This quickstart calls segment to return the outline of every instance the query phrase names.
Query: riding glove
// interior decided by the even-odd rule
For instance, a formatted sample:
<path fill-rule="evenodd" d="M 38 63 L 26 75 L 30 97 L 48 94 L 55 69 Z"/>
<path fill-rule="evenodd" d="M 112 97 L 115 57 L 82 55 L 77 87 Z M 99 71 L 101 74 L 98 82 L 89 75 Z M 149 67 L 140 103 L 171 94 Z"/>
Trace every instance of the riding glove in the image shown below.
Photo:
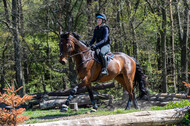
<path fill-rule="evenodd" d="M 97 49 L 96 48 L 96 45 L 92 45 L 91 48 L 93 50 Z"/>

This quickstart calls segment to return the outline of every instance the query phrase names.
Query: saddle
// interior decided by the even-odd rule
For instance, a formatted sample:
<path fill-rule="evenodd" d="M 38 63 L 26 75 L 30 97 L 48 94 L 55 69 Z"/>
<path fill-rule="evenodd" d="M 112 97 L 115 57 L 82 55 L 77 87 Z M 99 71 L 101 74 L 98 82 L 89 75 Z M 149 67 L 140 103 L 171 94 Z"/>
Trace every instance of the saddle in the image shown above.
<path fill-rule="evenodd" d="M 102 65 L 102 61 L 100 55 L 99 56 L 100 52 L 100 49 L 96 49 L 94 52 L 94 59 L 99 63 Z M 108 65 L 115 55 L 111 52 L 108 52 L 105 57 L 106 57 L 107 62 L 107 66 Z"/>

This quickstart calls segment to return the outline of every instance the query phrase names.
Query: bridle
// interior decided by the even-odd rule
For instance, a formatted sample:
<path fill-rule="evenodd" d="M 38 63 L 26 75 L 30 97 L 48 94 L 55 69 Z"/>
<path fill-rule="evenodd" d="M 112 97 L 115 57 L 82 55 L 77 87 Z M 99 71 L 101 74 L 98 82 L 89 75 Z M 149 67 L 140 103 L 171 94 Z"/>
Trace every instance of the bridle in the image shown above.
<path fill-rule="evenodd" d="M 74 54 L 69 56 L 69 58 L 71 58 L 78 55 L 85 53 L 91 50 L 91 48 L 88 48 L 88 49 Z M 92 55 L 90 58 L 82 62 L 78 65 L 77 69 L 77 71 L 79 67 L 86 62 L 87 62 L 94 58 Z M 70 38 L 68 41 L 70 42 Z M 73 37 L 75 38 L 74 35 Z"/>

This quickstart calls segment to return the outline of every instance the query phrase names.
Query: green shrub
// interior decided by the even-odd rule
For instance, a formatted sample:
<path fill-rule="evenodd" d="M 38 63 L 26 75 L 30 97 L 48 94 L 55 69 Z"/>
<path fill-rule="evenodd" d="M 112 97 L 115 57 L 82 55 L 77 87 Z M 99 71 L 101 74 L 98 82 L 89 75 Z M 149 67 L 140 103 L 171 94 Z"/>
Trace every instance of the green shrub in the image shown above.
<path fill-rule="evenodd" d="M 190 124 L 190 120 L 189 113 L 186 113 L 184 119 L 182 121 L 182 125 L 185 126 L 189 126 Z"/>
<path fill-rule="evenodd" d="M 171 109 L 180 108 L 190 105 L 190 102 L 187 100 L 181 100 L 183 101 L 174 102 L 170 102 L 166 105 L 163 107 L 158 107 L 158 106 L 151 108 L 154 110 L 164 110 Z"/>
<path fill-rule="evenodd" d="M 170 102 L 165 106 L 164 107 L 165 109 L 169 109 L 180 108 L 190 105 L 190 102 L 187 100 L 181 100 L 183 101 L 175 102 Z"/>

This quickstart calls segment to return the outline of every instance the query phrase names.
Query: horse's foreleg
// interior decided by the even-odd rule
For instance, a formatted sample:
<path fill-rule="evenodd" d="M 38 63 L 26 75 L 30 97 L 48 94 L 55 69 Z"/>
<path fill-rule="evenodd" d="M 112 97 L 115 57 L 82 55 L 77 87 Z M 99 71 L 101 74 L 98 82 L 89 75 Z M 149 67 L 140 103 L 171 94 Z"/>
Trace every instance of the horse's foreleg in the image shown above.
<path fill-rule="evenodd" d="M 88 86 L 86 86 L 87 89 L 92 103 L 93 107 L 93 109 L 97 110 L 98 108 L 97 104 L 92 91 L 92 88 Z"/>
<path fill-rule="evenodd" d="M 76 94 L 79 87 L 79 85 L 75 87 L 70 91 L 70 94 L 67 99 L 65 103 L 67 106 L 69 105 L 72 100 L 74 95 Z"/>
<path fill-rule="evenodd" d="M 76 94 L 78 89 L 82 88 L 83 86 L 87 84 L 87 77 L 85 77 L 79 85 L 78 85 L 70 91 L 70 94 L 67 99 L 64 106 L 63 104 L 60 111 L 61 112 L 66 112 L 68 108 L 68 106 L 72 100 L 74 95 Z"/>

